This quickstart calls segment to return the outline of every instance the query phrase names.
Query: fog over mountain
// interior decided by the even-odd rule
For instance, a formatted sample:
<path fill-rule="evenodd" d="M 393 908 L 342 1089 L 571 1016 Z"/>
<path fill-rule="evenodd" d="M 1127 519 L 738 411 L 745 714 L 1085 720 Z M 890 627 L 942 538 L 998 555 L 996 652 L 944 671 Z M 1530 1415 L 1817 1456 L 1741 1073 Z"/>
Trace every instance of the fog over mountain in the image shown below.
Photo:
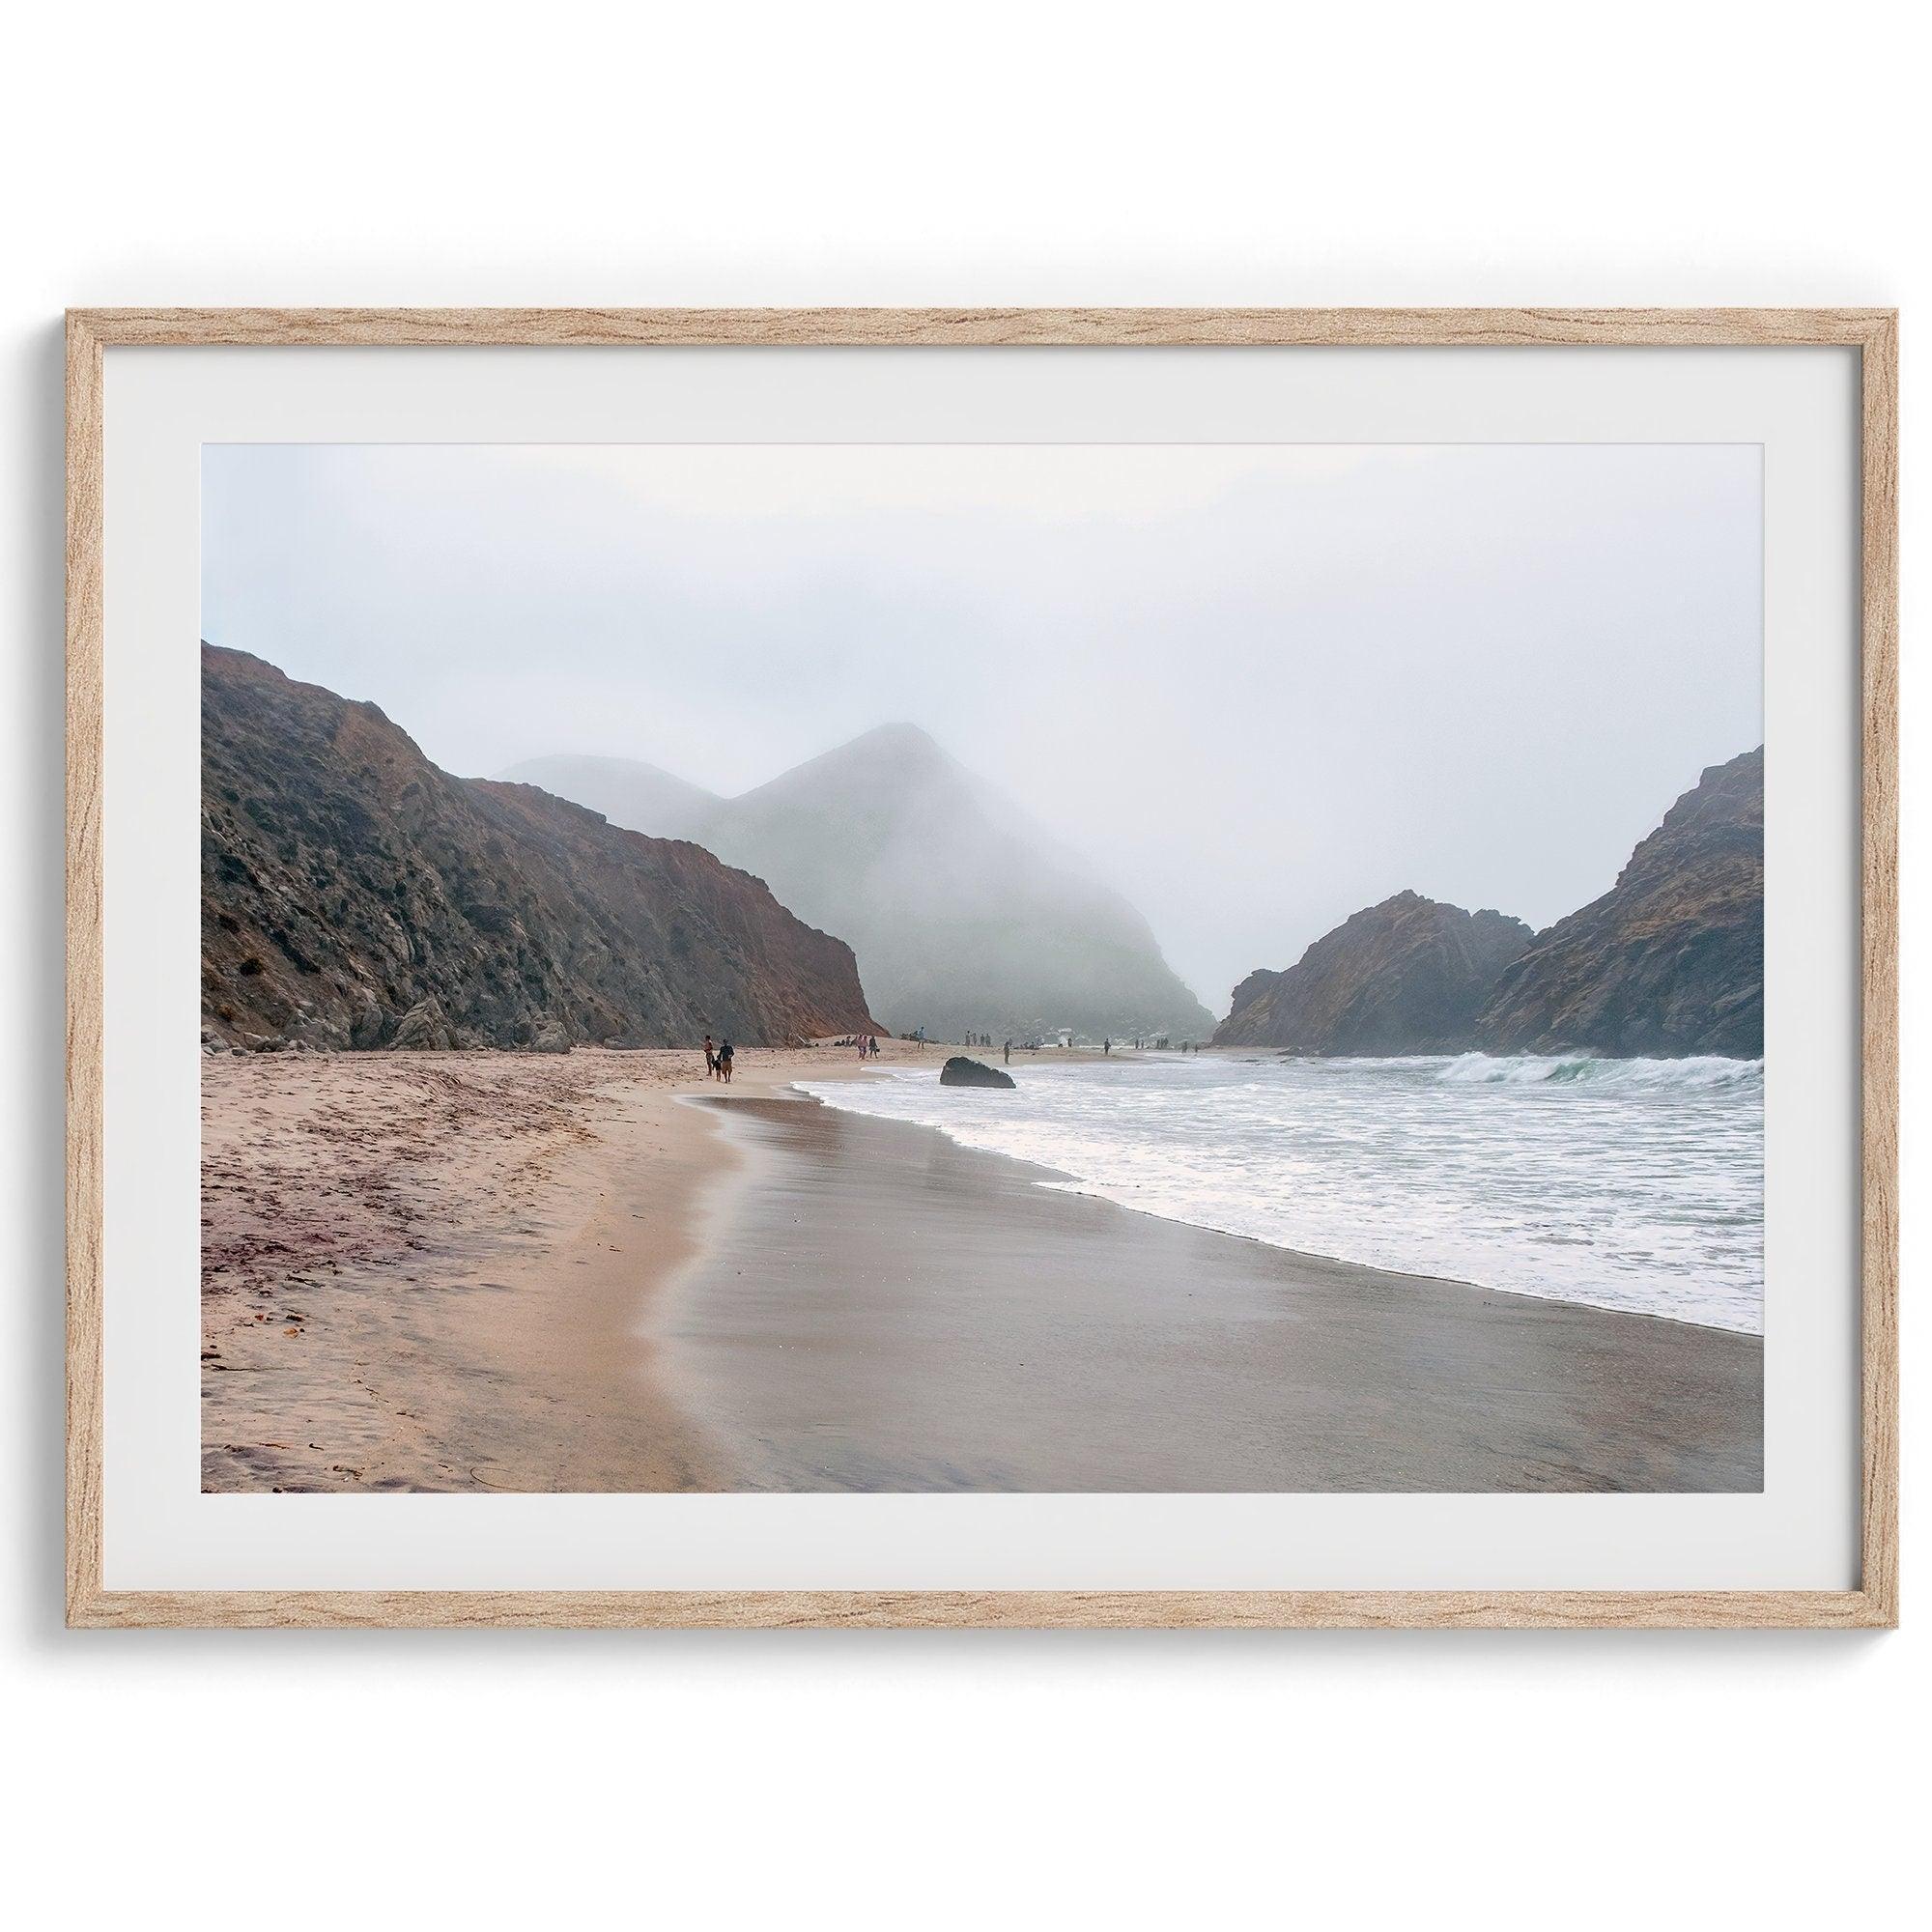
<path fill-rule="evenodd" d="M 203 630 L 308 680 L 380 702 L 443 769 L 480 777 L 551 753 L 637 760 L 730 798 L 880 725 L 913 723 L 1074 857 L 1075 876 L 1116 890 L 1145 915 L 1167 960 L 1216 1015 L 1257 964 L 1285 965 L 1353 912 L 1407 888 L 1455 906 L 1503 908 L 1540 930 L 1597 896 L 1690 776 L 1761 741 L 1761 458 L 1747 445 L 1343 446 L 1154 443 L 455 446 L 210 445 L 204 450 Z"/>
<path fill-rule="evenodd" d="M 572 799 L 635 831 L 696 841 L 764 881 L 791 912 L 851 944 L 871 1009 L 891 1029 L 954 1039 L 968 1030 L 1025 1038 L 1065 1026 L 1094 1036 L 1151 1034 L 1205 1039 L 1212 1019 L 1168 968 L 1146 920 L 1118 892 L 1085 874 L 1077 861 L 916 726 L 897 724 L 875 728 L 733 799 L 721 798 L 653 767 L 627 761 L 561 756 L 526 760 L 501 776 Z"/>

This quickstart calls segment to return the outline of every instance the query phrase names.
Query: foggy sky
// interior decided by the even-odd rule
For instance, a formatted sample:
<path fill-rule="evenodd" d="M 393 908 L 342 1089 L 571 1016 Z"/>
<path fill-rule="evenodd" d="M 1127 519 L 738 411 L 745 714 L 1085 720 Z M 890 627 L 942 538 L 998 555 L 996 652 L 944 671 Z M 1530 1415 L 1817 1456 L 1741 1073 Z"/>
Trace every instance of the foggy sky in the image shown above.
<path fill-rule="evenodd" d="M 385 710 L 445 769 L 490 776 L 526 757 L 571 751 L 639 758 L 728 794 L 884 722 L 912 721 L 1045 824 L 1145 912 L 1174 967 L 1217 1015 L 1251 968 L 1285 966 L 1347 914 L 1406 887 L 1468 907 L 1495 906 L 1541 927 L 1606 890 L 1631 848 L 1701 771 L 1761 742 L 1760 455 L 1755 445 L 537 447 L 212 445 L 204 451 L 203 636 Z"/>

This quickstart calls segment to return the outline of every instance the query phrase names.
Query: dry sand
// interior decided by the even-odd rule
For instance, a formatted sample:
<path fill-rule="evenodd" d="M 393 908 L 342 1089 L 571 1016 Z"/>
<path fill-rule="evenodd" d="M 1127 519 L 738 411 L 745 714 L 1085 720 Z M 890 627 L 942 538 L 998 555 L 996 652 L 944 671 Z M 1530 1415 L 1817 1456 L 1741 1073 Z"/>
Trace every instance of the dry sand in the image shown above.
<path fill-rule="evenodd" d="M 203 1481 L 204 1489 L 634 1491 L 719 1486 L 701 1446 L 651 1383 L 651 1349 L 640 1333 L 649 1291 L 690 1253 L 699 1188 L 732 1160 L 711 1120 L 677 1099 L 707 1088 L 699 1053 L 579 1050 L 568 1055 L 473 1053 L 217 1055 L 203 1062 Z M 804 1072 L 858 1071 L 850 1049 L 739 1049 L 732 1092 L 769 1092 Z M 903 1042 L 883 1042 L 889 1057 L 919 1057 Z"/>
<path fill-rule="evenodd" d="M 1761 1346 L 1756 1339 L 1330 1263 L 1161 1221 L 1035 1184 L 1042 1171 L 955 1147 L 935 1131 L 840 1114 L 788 1094 L 793 1079 L 860 1072 L 851 1049 L 742 1050 L 728 1094 L 691 1053 L 224 1055 L 204 1062 L 204 1488 L 212 1489 L 611 1492 L 754 1489 L 1300 1490 L 1756 1490 L 1761 1482 Z M 948 1049 L 887 1041 L 887 1059 L 936 1062 Z"/>

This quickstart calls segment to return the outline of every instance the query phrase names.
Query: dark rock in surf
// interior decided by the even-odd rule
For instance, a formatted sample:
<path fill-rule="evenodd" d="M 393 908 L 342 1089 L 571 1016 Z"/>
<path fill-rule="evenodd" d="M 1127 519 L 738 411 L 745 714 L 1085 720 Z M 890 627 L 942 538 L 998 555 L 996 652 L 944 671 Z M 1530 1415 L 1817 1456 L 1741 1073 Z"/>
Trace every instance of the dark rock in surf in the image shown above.
<path fill-rule="evenodd" d="M 954 1056 L 948 1059 L 940 1072 L 941 1085 L 997 1089 L 1014 1089 L 1015 1083 L 1009 1074 L 965 1056 Z"/>

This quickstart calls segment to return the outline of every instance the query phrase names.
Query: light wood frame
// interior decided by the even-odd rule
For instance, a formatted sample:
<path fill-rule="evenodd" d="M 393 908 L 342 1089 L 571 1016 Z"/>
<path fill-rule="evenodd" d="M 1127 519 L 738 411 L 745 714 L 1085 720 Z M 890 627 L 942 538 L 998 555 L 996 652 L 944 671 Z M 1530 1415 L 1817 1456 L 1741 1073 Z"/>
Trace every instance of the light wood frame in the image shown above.
<path fill-rule="evenodd" d="M 1897 314 L 1886 309 L 231 309 L 71 310 L 67 319 L 67 1621 L 72 1626 L 1891 1627 L 1898 1621 L 1897 1124 Z M 102 582 L 103 352 L 126 345 L 1348 345 L 1349 346 L 1834 346 L 1861 355 L 1862 551 L 1862 1262 L 1861 1587 L 1846 1591 L 156 1592 L 108 1590 L 102 1582 Z"/>

